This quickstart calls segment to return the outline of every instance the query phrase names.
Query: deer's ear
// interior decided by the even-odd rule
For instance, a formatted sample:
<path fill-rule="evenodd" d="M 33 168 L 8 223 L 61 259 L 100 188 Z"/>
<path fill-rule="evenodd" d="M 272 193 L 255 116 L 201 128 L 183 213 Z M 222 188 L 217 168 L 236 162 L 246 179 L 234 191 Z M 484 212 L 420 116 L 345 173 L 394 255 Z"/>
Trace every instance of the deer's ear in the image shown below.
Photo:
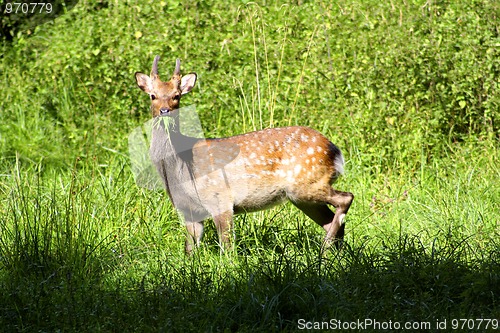
<path fill-rule="evenodd" d="M 180 88 L 181 90 L 181 94 L 183 95 L 191 91 L 194 86 L 197 79 L 197 75 L 195 73 L 191 73 L 186 75 L 181 78 L 181 84 Z"/>
<path fill-rule="evenodd" d="M 135 74 L 136 82 L 140 89 L 149 94 L 153 94 L 153 82 L 150 76 L 147 75 L 143 73 L 137 72 Z"/>

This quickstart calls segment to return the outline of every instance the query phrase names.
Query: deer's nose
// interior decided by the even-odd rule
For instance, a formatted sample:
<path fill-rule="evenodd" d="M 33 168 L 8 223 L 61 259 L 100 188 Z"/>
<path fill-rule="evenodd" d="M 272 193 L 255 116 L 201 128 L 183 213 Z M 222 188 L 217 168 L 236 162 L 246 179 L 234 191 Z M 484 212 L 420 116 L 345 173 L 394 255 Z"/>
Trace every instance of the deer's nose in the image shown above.
<path fill-rule="evenodd" d="M 160 115 L 167 115 L 169 114 L 171 110 L 167 107 L 163 107 L 161 108 L 160 109 Z"/>

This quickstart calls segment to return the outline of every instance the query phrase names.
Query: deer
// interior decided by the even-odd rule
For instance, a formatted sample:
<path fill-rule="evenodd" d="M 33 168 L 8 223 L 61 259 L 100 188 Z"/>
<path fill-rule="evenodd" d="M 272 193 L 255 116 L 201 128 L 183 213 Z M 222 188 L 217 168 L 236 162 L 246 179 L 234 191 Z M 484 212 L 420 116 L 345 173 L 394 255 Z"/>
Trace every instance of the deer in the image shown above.
<path fill-rule="evenodd" d="M 343 242 L 345 225 L 344 220 L 354 198 L 352 193 L 335 190 L 331 185 L 344 171 L 344 158 L 339 148 L 319 132 L 309 127 L 297 126 L 264 129 L 223 138 L 195 138 L 182 134 L 179 121 L 182 111 L 179 107 L 181 97 L 192 90 L 197 80 L 197 73 L 181 75 L 180 60 L 176 59 L 175 69 L 169 81 L 161 81 L 158 71 L 159 56 L 155 56 L 150 75 L 139 72 L 134 73 L 139 88 L 150 96 L 153 122 L 149 152 L 151 160 L 173 205 L 179 211 L 187 230 L 184 252 L 189 255 L 200 245 L 204 230 L 204 220 L 212 217 L 217 230 L 221 252 L 234 249 L 233 219 L 235 215 L 265 210 L 288 201 L 325 230 L 323 245 L 327 249 L 332 243 L 339 249 Z M 329 206 L 335 209 L 334 213 Z"/>

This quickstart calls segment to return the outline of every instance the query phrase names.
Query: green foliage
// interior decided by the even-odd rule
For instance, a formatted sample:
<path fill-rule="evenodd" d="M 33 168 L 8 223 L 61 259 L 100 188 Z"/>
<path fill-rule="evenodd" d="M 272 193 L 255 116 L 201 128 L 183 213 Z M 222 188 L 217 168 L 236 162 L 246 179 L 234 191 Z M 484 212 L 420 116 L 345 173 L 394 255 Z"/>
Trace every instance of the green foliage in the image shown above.
<path fill-rule="evenodd" d="M 430 156 L 441 156 L 447 149 L 447 143 L 466 140 L 472 136 L 480 140 L 499 140 L 498 22 L 499 5 L 495 2 L 408 4 L 385 5 L 344 1 L 337 4 L 273 5 L 262 7 L 255 4 L 225 8 L 215 3 L 188 2 L 177 5 L 161 2 L 148 6 L 125 2 L 114 3 L 88 2 L 80 4 L 65 15 L 36 29 L 31 35 L 21 34 L 13 44 L 4 44 L 3 81 L 9 89 L 3 93 L 2 108 L 14 122 L 17 118 L 12 110 L 17 105 L 32 105 L 31 109 L 45 119 L 41 122 L 50 126 L 54 124 L 72 139 L 68 144 L 69 151 L 102 143 L 97 132 L 112 138 L 105 141 L 117 148 L 123 141 L 110 126 L 117 124 L 126 131 L 148 115 L 144 100 L 131 79 L 134 71 L 148 71 L 155 53 L 162 56 L 160 72 L 169 75 L 176 57 L 183 59 L 183 69 L 197 71 L 200 77 L 197 91 L 185 103 L 197 103 L 203 123 L 218 124 L 218 128 L 207 127 L 219 135 L 233 133 L 242 126 L 247 129 L 293 124 L 324 124 L 326 130 L 344 146 L 355 145 L 365 153 L 367 166 L 381 157 L 387 163 L 395 159 L 414 168 L 422 149 Z M 4 156 L 13 156 L 18 147 L 6 151 Z"/>
<path fill-rule="evenodd" d="M 0 71 L 0 279 L 0 327 L 8 331 L 296 331 L 298 319 L 315 320 L 374 318 L 382 320 L 412 321 L 460 318 L 498 318 L 500 165 L 499 160 L 499 3 L 494 1 L 338 1 L 334 3 L 297 1 L 290 5 L 268 0 L 266 5 L 243 1 L 233 5 L 212 1 L 116 1 L 84 0 L 62 16 L 28 31 L 19 25 L 11 40 L 1 40 Z M 347 218 L 346 248 L 320 256 L 322 230 L 290 205 L 236 218 L 237 253 L 220 257 L 215 229 L 208 221 L 204 244 L 192 259 L 183 257 L 184 229 L 164 192 L 139 189 L 133 180 L 127 154 L 127 134 L 149 118 L 148 100 L 135 85 L 134 72 L 149 72 L 155 54 L 161 56 L 159 71 L 164 80 L 173 71 L 175 58 L 181 58 L 183 71 L 198 73 L 197 87 L 183 99 L 183 105 L 195 104 L 207 137 L 226 136 L 266 127 L 304 124 L 320 130 L 341 148 L 347 160 L 346 173 L 335 186 L 355 193 L 355 200 Z"/>

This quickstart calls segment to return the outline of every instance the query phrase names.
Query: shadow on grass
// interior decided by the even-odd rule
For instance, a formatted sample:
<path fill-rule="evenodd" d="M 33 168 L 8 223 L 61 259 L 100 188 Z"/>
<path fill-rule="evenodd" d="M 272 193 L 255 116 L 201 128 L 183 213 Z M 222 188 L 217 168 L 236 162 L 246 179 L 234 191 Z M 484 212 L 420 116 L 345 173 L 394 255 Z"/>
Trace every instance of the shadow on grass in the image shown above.
<path fill-rule="evenodd" d="M 102 265 L 94 265 L 83 271 L 78 263 L 44 260 L 49 269 L 27 265 L 14 267 L 0 266 L 0 324 L 6 331 L 166 331 L 286 331 L 297 330 L 299 321 L 329 321 L 333 319 L 344 321 L 371 319 L 396 322 L 449 320 L 455 318 L 498 318 L 500 314 L 500 254 L 497 246 L 481 260 L 471 260 L 466 247 L 426 251 L 416 238 L 407 237 L 393 247 L 386 248 L 378 253 L 370 253 L 367 249 L 346 247 L 342 252 L 333 252 L 322 258 L 312 250 L 302 253 L 296 249 L 288 254 L 269 253 L 263 256 L 229 256 L 207 263 L 206 253 L 175 263 L 167 258 L 157 259 L 161 267 L 139 277 L 121 278 L 110 283 L 107 277 L 112 272 L 101 269 Z"/>

